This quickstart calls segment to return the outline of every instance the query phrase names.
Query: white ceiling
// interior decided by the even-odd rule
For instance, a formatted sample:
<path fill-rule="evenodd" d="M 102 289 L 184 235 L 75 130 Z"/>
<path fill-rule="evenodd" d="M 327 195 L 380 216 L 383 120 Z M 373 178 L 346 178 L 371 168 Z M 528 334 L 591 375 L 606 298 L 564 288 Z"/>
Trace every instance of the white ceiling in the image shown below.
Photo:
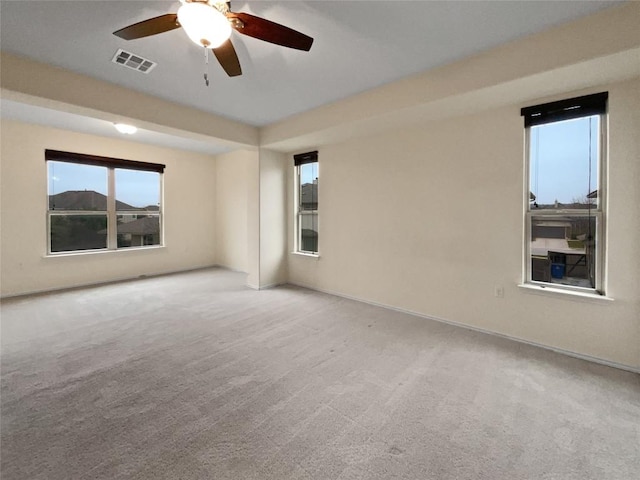
<path fill-rule="evenodd" d="M 525 36 L 620 3 L 609 1 L 314 1 L 232 1 L 232 10 L 246 12 L 286 25 L 314 37 L 315 41 L 309 53 L 266 43 L 234 32 L 232 38 L 244 72 L 241 77 L 228 78 L 211 54 L 209 67 L 211 86 L 206 88 L 203 80 L 204 54 L 180 29 L 154 36 L 128 42 L 112 35 L 113 31 L 136 22 L 177 10 L 180 2 L 99 0 L 61 1 L 0 0 L 0 47 L 4 51 L 26 57 L 254 126 L 263 126 L 407 76 L 455 61 L 519 37 Z M 158 65 L 148 76 L 115 64 L 110 60 L 119 47 L 156 61 Z M 20 105 L 4 101 L 2 107 L 16 117 Z M 33 107 L 20 115 L 34 113 Z"/>

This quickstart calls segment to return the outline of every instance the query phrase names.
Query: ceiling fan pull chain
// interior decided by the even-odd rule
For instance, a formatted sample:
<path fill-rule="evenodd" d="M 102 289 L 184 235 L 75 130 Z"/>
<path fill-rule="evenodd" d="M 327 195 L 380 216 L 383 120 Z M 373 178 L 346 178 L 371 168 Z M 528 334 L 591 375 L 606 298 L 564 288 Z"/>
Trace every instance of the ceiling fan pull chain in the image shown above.
<path fill-rule="evenodd" d="M 205 83 L 207 87 L 209 86 L 208 69 L 209 64 L 208 57 L 208 50 L 206 46 L 204 48 L 205 60 L 204 77 Z"/>

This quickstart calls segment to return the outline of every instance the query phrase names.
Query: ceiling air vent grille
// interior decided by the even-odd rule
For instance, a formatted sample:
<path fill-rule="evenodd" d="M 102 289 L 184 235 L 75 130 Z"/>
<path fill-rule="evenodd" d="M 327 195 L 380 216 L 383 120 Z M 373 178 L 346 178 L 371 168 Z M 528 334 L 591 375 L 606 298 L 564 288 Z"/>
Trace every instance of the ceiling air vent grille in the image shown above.
<path fill-rule="evenodd" d="M 147 74 L 156 67 L 157 63 L 130 52 L 125 51 L 119 48 L 112 59 L 112 62 L 129 68 Z"/>

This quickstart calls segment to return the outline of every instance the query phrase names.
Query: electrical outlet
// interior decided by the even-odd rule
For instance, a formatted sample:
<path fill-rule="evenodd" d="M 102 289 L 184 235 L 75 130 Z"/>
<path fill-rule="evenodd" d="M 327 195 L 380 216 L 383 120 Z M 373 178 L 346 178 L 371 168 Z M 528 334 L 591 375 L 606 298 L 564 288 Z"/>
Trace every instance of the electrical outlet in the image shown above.
<path fill-rule="evenodd" d="M 504 297 L 504 289 L 502 286 L 498 285 L 497 284 L 494 288 L 494 293 L 495 297 L 502 298 Z"/>

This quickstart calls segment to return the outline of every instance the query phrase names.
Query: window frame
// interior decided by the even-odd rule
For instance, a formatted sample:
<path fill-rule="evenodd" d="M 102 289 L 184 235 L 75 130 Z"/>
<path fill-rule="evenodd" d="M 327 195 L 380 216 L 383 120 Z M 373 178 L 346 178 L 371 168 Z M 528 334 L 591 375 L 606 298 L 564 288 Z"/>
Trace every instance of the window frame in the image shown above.
<path fill-rule="evenodd" d="M 301 207 L 301 170 L 303 165 L 317 163 L 318 177 L 319 180 L 319 164 L 317 151 L 294 155 L 294 172 L 295 176 L 294 187 L 294 253 L 309 256 L 319 257 L 319 234 L 318 237 L 317 251 L 302 250 L 302 216 L 315 216 L 319 230 L 319 200 L 314 210 L 303 210 Z"/>
<path fill-rule="evenodd" d="M 525 285 L 556 289 L 561 291 L 594 294 L 604 296 L 606 288 L 606 213 L 608 148 L 607 144 L 608 134 L 608 114 L 606 104 L 608 96 L 604 93 L 560 101 L 522 109 L 522 114 L 525 118 L 525 158 L 523 200 L 524 216 L 523 281 Z M 598 193 L 598 200 L 596 205 L 589 210 L 568 208 L 532 210 L 531 193 L 531 128 L 535 126 L 544 125 L 577 118 L 587 118 L 595 115 L 599 118 L 598 127 L 598 134 L 597 183 L 595 188 Z M 532 279 L 532 267 L 531 246 L 532 225 L 534 218 L 547 218 L 570 217 L 594 217 L 596 225 L 595 238 L 594 287 L 583 287 L 537 280 Z M 595 107 L 587 101 L 588 106 L 580 112 L 563 113 L 562 108 L 569 110 L 576 107 L 565 107 L 580 100 L 592 98 L 597 102 L 604 102 L 604 110 Z M 526 114 L 535 111 L 550 110 L 550 106 L 561 108 L 553 111 L 544 121 L 529 123 Z"/>
<path fill-rule="evenodd" d="M 164 200 L 164 164 L 159 164 L 70 152 L 45 149 L 45 165 L 47 169 L 47 181 L 49 176 L 48 167 L 50 161 L 92 166 L 103 167 L 107 169 L 107 210 L 51 210 L 50 205 L 50 194 L 47 190 L 46 217 L 46 234 L 47 256 L 58 256 L 134 250 L 164 247 Z M 131 211 L 117 211 L 116 206 L 116 169 L 150 172 L 158 173 L 160 203 L 157 213 L 153 212 L 153 216 L 157 216 L 159 225 L 159 244 L 122 247 L 118 247 L 117 217 L 121 215 L 132 215 Z M 53 216 L 106 216 L 107 228 L 106 248 L 79 250 L 52 251 L 51 229 Z"/>

